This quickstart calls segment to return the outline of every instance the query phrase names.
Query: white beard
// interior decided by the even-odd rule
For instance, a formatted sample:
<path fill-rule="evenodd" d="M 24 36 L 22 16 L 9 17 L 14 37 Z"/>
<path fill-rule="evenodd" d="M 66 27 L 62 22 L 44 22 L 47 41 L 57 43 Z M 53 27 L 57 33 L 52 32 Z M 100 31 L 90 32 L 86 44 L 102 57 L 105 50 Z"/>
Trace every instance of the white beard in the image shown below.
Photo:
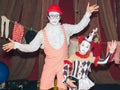
<path fill-rule="evenodd" d="M 64 35 L 63 31 L 61 27 L 61 24 L 55 25 L 53 25 L 51 24 L 49 22 L 45 28 L 48 39 L 48 40 L 50 44 L 53 48 L 58 49 L 62 47 L 64 40 Z"/>

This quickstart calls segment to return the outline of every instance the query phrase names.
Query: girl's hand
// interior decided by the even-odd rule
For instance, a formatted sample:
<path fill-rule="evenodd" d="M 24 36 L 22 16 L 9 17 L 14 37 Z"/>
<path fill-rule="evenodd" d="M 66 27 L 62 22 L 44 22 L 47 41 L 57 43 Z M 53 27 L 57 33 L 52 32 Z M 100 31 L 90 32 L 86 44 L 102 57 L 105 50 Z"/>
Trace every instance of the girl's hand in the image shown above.
<path fill-rule="evenodd" d="M 74 88 L 78 87 L 73 83 L 76 81 L 68 79 L 67 79 L 66 83 L 71 87 Z"/>
<path fill-rule="evenodd" d="M 109 50 L 110 48 L 110 53 L 114 53 L 115 50 L 117 46 L 117 44 L 116 39 L 114 42 L 113 39 L 111 44 L 108 44 Z"/>

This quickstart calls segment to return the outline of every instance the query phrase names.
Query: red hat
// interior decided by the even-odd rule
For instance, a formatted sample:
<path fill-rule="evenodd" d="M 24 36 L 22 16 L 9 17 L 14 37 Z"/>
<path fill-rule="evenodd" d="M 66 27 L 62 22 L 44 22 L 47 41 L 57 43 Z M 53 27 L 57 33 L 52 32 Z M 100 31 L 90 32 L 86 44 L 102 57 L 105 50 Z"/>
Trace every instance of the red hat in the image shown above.
<path fill-rule="evenodd" d="M 60 15 L 63 14 L 60 8 L 57 4 L 54 4 L 50 6 L 47 11 L 47 15 L 49 12 L 58 12 Z"/>
<path fill-rule="evenodd" d="M 80 44 L 84 39 L 85 41 L 85 36 L 79 36 L 78 39 L 78 44 Z"/>

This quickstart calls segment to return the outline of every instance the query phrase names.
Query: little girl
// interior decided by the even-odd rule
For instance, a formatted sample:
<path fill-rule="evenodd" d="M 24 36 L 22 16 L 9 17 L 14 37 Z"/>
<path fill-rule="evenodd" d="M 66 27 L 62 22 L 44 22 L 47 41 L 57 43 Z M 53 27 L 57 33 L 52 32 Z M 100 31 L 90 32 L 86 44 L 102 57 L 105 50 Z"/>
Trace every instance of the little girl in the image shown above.
<path fill-rule="evenodd" d="M 90 67 L 90 66 L 93 62 L 96 67 L 99 64 L 106 64 L 112 55 L 115 50 L 117 45 L 116 41 L 112 41 L 112 43 L 113 44 L 109 45 L 110 50 L 107 56 L 104 60 L 98 60 L 100 59 L 99 55 L 98 57 L 95 57 L 90 55 L 91 45 L 92 40 L 95 32 L 97 32 L 97 28 L 92 30 L 94 31 L 91 33 L 90 34 L 88 38 L 84 36 L 80 36 L 78 39 L 79 49 L 80 50 L 73 55 L 71 56 L 70 57 L 68 60 L 64 60 L 65 65 L 64 66 L 64 70 L 63 68 L 64 72 L 63 73 L 65 78 L 64 82 L 69 88 L 69 90 L 87 90 L 94 86 L 94 82 L 93 82 L 89 79 L 88 74 Z"/>

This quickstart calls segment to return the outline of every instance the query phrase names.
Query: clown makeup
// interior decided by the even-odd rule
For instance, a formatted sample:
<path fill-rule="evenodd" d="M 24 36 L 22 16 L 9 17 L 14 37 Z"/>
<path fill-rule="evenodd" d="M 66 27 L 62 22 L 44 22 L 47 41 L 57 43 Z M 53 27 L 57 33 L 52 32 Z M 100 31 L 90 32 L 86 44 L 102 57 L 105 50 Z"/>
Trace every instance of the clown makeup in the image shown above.
<path fill-rule="evenodd" d="M 59 23 L 60 19 L 61 18 L 59 13 L 57 12 L 49 12 L 48 18 L 51 24 L 56 25 Z"/>
<path fill-rule="evenodd" d="M 84 40 L 80 43 L 79 48 L 79 53 L 83 55 L 87 54 L 89 52 L 91 45 L 88 41 Z"/>

